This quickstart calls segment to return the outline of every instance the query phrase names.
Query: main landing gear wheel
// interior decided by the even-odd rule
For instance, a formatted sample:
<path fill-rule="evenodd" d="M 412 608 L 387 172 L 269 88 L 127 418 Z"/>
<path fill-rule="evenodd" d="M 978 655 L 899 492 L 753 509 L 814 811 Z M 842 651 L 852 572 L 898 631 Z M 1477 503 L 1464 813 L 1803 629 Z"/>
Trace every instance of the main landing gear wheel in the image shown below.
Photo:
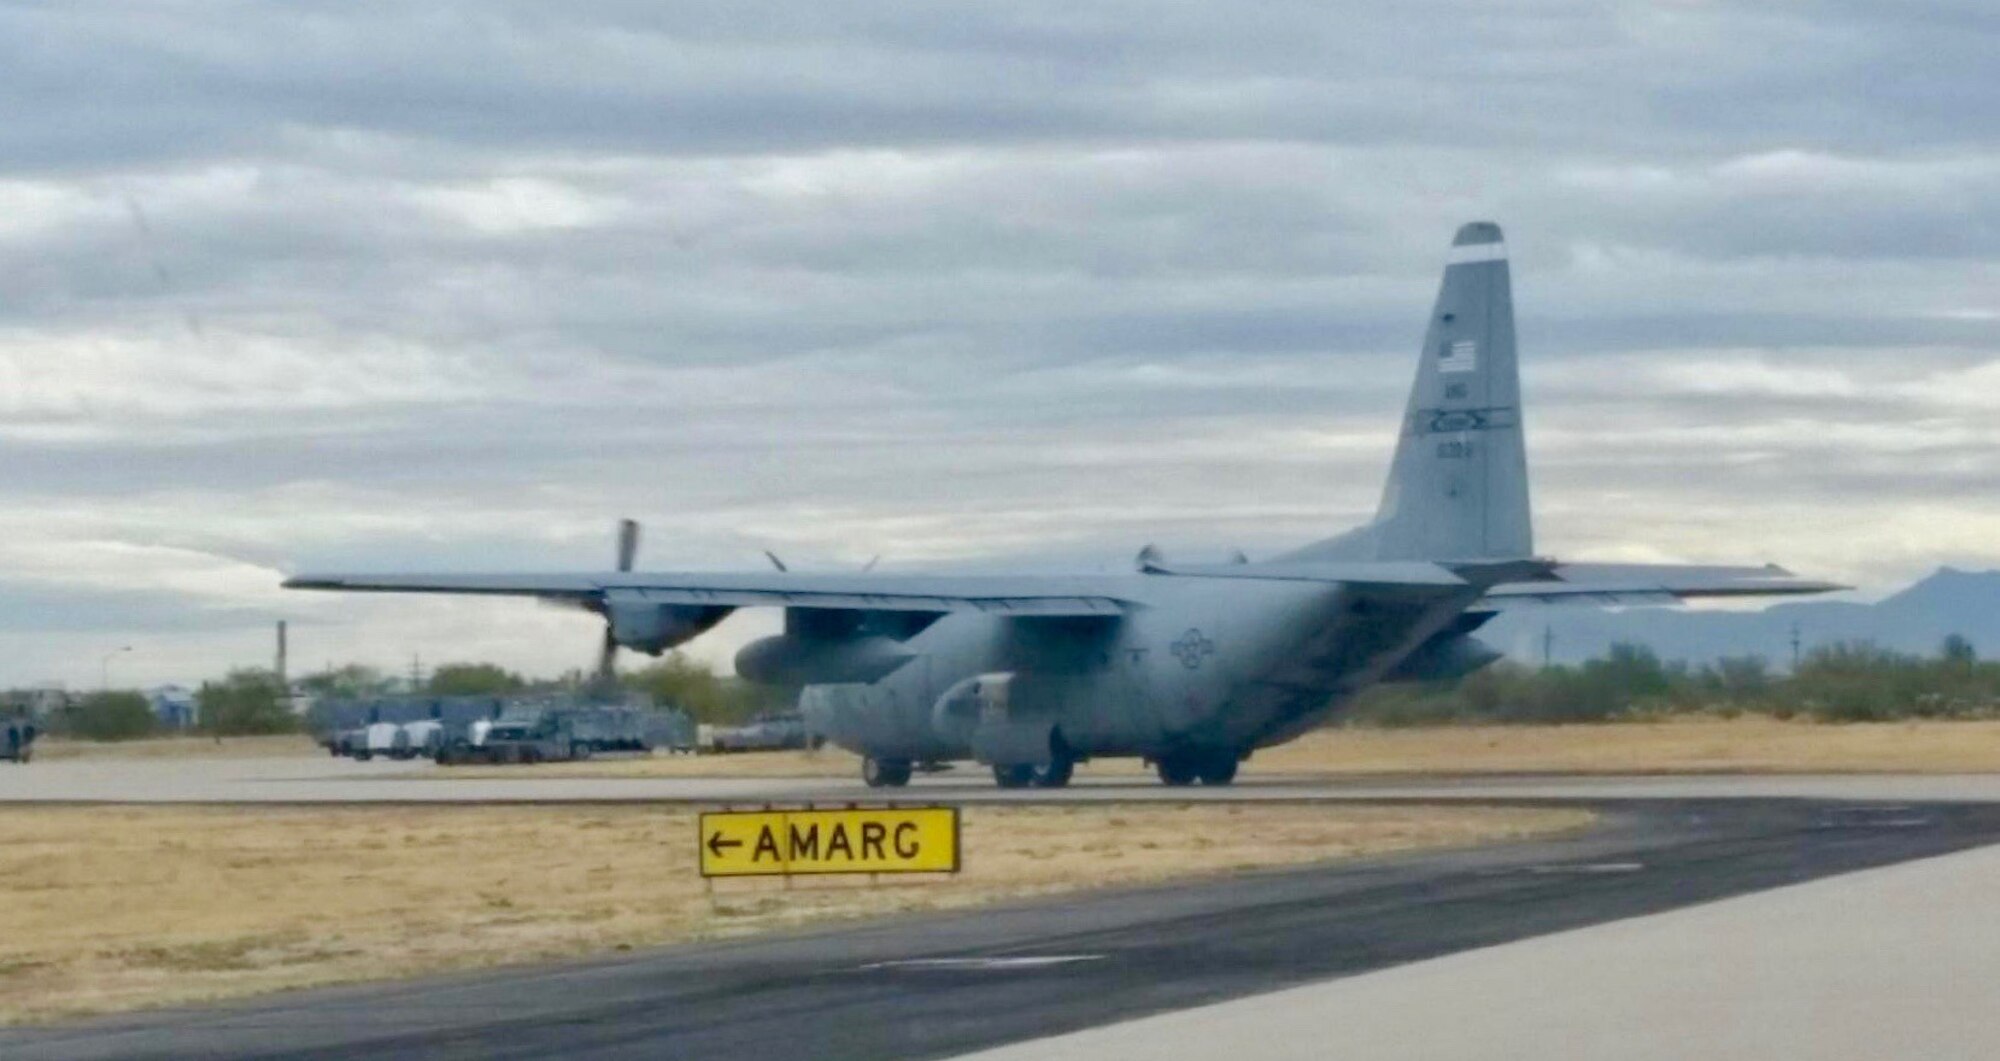
<path fill-rule="evenodd" d="M 1198 781 L 1205 785 L 1220 786 L 1231 784 L 1236 776 L 1239 760 L 1234 752 L 1226 750 L 1211 751 L 1183 751 L 1169 754 L 1156 761 L 1156 770 L 1161 781 L 1168 786 L 1180 787 L 1190 785 Z"/>
<path fill-rule="evenodd" d="M 996 785 L 1003 789 L 1017 789 L 1026 787 L 1034 782 L 1036 768 L 1031 764 L 1019 764 L 1009 765 L 995 764 L 992 769 Z"/>
<path fill-rule="evenodd" d="M 876 788 L 889 787 L 903 787 L 910 781 L 913 766 L 906 760 L 879 760 L 872 758 L 865 758 L 862 769 L 864 782 L 870 787 Z"/>
<path fill-rule="evenodd" d="M 1235 778 L 1238 767 L 1238 760 L 1233 753 L 1223 752 L 1204 757 L 1196 770 L 1202 784 L 1209 786 L 1225 786 L 1231 784 Z"/>
<path fill-rule="evenodd" d="M 1058 730 L 1051 733 L 1049 761 L 1035 766 L 1031 769 L 1031 782 L 1036 788 L 1065 788 L 1071 781 L 1076 765 L 1076 756 Z"/>
<path fill-rule="evenodd" d="M 1075 763 L 1073 759 L 1067 756 L 1058 756 L 1046 764 L 1032 767 L 1030 781 L 1037 788 L 1062 788 L 1068 785 L 1074 773 Z"/>

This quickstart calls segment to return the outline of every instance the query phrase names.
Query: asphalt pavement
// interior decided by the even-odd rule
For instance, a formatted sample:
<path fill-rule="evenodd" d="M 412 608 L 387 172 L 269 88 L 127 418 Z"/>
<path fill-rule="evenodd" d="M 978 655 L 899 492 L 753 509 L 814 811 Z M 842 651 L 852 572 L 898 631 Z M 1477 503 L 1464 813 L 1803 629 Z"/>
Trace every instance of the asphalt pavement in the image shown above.
<path fill-rule="evenodd" d="M 1775 1057 L 1843 1061 L 2000 1058 L 2000 1021 L 1993 1016 L 1995 954 L 2000 954 L 2000 920 L 1991 916 L 1993 882 L 2000 877 L 2000 846 L 1989 846 L 1451 955 L 1374 972 L 1047 1037 L 978 1053 L 976 1061 L 1206 1061 L 1220 1057 L 1266 1061 L 1318 1061 L 1329 1056 L 1406 1061 L 1538 1061 L 1615 1058 L 1621 1061 L 1766 1061 Z"/>

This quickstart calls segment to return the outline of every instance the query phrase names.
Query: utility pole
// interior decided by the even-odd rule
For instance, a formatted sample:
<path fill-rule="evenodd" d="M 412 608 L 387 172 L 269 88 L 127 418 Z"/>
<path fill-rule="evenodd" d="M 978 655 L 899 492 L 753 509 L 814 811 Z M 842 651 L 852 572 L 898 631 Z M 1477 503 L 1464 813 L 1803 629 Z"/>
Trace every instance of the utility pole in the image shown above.
<path fill-rule="evenodd" d="M 119 654 L 132 651 L 132 646 L 126 645 L 112 650 L 104 654 L 101 660 L 100 675 L 100 691 L 108 691 L 109 682 L 108 678 L 110 661 Z"/>
<path fill-rule="evenodd" d="M 1791 626 L 1790 643 L 1792 662 L 1792 671 L 1795 675 L 1799 669 L 1801 658 L 1801 626 L 1796 620 Z"/>
<path fill-rule="evenodd" d="M 421 664 L 420 655 L 413 654 L 410 667 L 409 680 L 410 692 L 413 696 L 421 691 Z"/>
<path fill-rule="evenodd" d="M 1552 666 L 1552 654 L 1554 639 L 1552 624 L 1546 624 L 1543 639 L 1543 666 L 1545 670 Z"/>
<path fill-rule="evenodd" d="M 289 696 L 288 672 L 288 621 L 280 619 L 276 624 L 276 643 L 274 672 L 282 695 Z"/>

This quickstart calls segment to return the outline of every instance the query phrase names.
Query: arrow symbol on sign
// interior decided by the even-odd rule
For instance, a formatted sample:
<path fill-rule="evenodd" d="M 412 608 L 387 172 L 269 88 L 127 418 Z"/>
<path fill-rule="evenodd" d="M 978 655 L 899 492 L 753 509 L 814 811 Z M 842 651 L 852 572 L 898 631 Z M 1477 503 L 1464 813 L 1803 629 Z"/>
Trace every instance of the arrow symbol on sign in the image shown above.
<path fill-rule="evenodd" d="M 707 844 L 708 849 L 714 857 L 721 858 L 726 849 L 743 846 L 743 840 L 724 840 L 720 832 L 711 836 Z"/>

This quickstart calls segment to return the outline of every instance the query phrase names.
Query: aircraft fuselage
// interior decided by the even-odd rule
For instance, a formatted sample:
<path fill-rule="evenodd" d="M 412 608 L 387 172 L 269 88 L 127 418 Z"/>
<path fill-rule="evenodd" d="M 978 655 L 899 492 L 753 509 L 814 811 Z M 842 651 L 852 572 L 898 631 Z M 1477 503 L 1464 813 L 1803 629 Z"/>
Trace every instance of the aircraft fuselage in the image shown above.
<path fill-rule="evenodd" d="M 1431 601 L 1405 615 L 1370 615 L 1364 630 L 1343 587 L 1324 583 L 1213 580 L 1134 575 L 1142 605 L 1124 616 L 1081 620 L 1048 620 L 972 614 L 949 614 L 907 642 L 915 657 L 874 683 L 807 686 L 799 700 L 809 726 L 843 748 L 880 760 L 1020 762 L 1025 754 L 1045 759 L 1052 741 L 1080 758 L 1117 755 L 1156 758 L 1188 751 L 1236 755 L 1289 739 L 1323 720 L 1353 693 L 1378 679 L 1463 610 L 1464 603 Z"/>

